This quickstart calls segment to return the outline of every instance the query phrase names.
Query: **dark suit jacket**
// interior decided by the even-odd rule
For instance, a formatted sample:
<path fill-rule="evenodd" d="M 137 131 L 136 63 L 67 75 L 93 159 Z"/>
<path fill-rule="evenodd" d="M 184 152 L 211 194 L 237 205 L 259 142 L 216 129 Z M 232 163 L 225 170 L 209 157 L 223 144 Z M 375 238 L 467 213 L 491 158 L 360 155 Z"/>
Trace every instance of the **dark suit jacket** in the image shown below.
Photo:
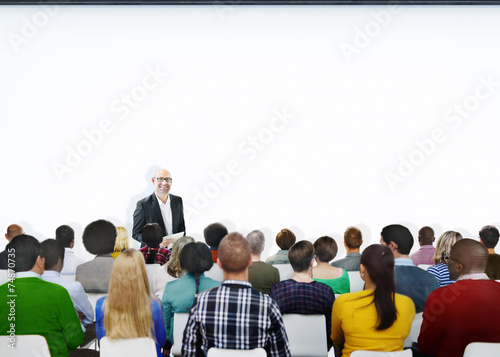
<path fill-rule="evenodd" d="M 132 237 L 136 240 L 142 243 L 142 231 L 145 224 L 152 223 L 158 223 L 162 229 L 163 236 L 166 236 L 167 234 L 163 219 L 156 195 L 153 192 L 153 194 L 137 202 L 137 204 L 133 218 L 133 228 Z M 181 197 L 169 194 L 172 214 L 172 226 L 173 232 L 168 232 L 171 234 L 185 231 L 185 225 L 183 211 L 183 203 Z"/>

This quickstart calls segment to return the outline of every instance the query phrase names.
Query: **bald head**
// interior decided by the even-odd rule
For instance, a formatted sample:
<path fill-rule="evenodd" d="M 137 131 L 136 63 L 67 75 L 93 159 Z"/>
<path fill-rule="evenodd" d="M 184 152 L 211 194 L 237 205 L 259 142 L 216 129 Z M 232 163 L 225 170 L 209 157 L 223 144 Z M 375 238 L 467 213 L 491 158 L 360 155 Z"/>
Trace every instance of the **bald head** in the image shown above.
<path fill-rule="evenodd" d="M 6 239 L 10 242 L 13 238 L 22 234 L 24 234 L 23 228 L 20 226 L 16 224 L 11 224 L 13 225 L 8 226 L 7 231 L 5 235 Z"/>
<path fill-rule="evenodd" d="M 432 245 L 434 241 L 435 237 L 435 235 L 434 231 L 431 227 L 425 226 L 420 229 L 418 238 L 420 246 L 427 245 Z"/>
<path fill-rule="evenodd" d="M 450 254 L 450 258 L 448 261 L 448 268 L 450 272 L 450 279 L 455 280 L 461 275 L 477 273 L 484 273 L 488 259 L 488 251 L 486 247 L 479 242 L 468 238 L 457 241 L 452 248 Z"/>
<path fill-rule="evenodd" d="M 157 196 L 163 200 L 166 200 L 166 196 L 167 197 L 172 184 L 172 177 L 169 171 L 165 169 L 160 169 L 155 172 L 152 181 L 155 187 L 155 192 Z"/>

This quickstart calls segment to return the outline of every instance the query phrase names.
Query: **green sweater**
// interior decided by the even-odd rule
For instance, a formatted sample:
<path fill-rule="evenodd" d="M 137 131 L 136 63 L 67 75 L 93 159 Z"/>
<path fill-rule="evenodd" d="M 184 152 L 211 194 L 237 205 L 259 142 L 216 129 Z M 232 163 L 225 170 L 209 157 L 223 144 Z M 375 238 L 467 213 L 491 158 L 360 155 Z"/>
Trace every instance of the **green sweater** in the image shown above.
<path fill-rule="evenodd" d="M 11 328 L 10 324 L 15 322 L 15 335 L 41 335 L 45 337 L 52 357 L 67 357 L 70 350 L 74 350 L 82 343 L 84 335 L 79 319 L 69 294 L 65 288 L 59 285 L 45 281 L 36 277 L 25 277 L 14 280 L 14 293 L 9 292 L 9 282 L 0 286 L 0 294 L 2 302 L 0 306 L 0 335 L 7 335 Z M 16 301 L 13 310 L 8 302 L 12 300 Z M 18 295 L 15 297 L 8 297 L 8 295 Z M 9 322 L 9 314 L 13 311 L 11 317 Z M 11 319 L 15 316 L 15 321 Z"/>

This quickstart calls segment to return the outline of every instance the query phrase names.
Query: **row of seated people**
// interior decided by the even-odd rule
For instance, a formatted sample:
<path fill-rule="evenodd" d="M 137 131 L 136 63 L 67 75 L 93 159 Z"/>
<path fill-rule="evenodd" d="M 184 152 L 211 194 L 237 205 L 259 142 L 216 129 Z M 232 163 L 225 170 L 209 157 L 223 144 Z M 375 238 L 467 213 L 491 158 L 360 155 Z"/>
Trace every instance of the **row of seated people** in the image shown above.
<path fill-rule="evenodd" d="M 312 277 L 322 274 L 314 273 L 315 268 L 325 268 L 336 273 L 336 278 L 323 280 L 338 280 L 344 275 L 344 271 L 328 266 L 328 262 L 335 256 L 337 248 L 334 240 L 328 237 L 322 237 L 313 244 L 307 241 L 296 242 L 288 249 L 287 258 L 294 271 L 292 279 L 272 284 L 270 291 L 271 300 L 277 303 L 280 313 L 325 314 L 330 346 L 332 340 L 342 355 L 348 355 L 355 349 L 371 349 L 397 350 L 402 348 L 402 342 L 407 335 L 416 309 L 419 309 L 417 300 L 420 296 L 411 293 L 424 290 L 423 308 L 430 292 L 427 286 L 418 284 L 427 280 L 414 274 L 400 274 L 405 280 L 410 280 L 409 287 L 413 284 L 414 290 L 400 295 L 392 293 L 391 280 L 397 293 L 398 288 L 398 267 L 394 273 L 394 257 L 404 260 L 407 247 L 411 239 L 410 251 L 413 239 L 409 230 L 399 225 L 392 225 L 384 228 L 381 235 L 381 245 L 374 245 L 366 248 L 360 258 L 360 274 L 366 283 L 364 293 L 359 296 L 351 294 L 341 296 L 335 303 L 334 286 L 327 286 L 320 277 L 316 282 Z M 191 242 L 178 249 L 181 271 L 178 275 L 182 279 L 167 283 L 163 296 L 163 315 L 161 306 L 152 299 L 149 306 L 154 320 L 154 334 L 157 338 L 158 353 L 161 356 L 160 347 L 169 347 L 165 340 L 172 342 L 172 320 L 174 312 L 186 312 L 193 305 L 194 297 L 200 291 L 220 285 L 220 281 L 207 278 L 202 274 L 209 270 L 213 263 L 213 255 L 205 244 Z M 130 280 L 145 286 L 147 299 L 151 299 L 149 285 L 144 267 L 144 255 L 127 249 L 121 259 L 121 253 L 116 260 L 119 264 L 111 264 L 108 297 L 98 301 L 96 312 L 97 332 L 99 339 L 113 326 L 119 326 L 127 334 L 125 326 L 137 324 L 137 317 L 126 316 L 138 312 L 131 301 L 139 297 L 126 298 L 118 293 L 126 290 L 136 294 L 137 287 Z M 244 244 L 240 240 L 245 241 L 248 246 L 249 260 L 247 258 L 243 276 L 242 271 L 223 264 L 223 258 L 218 262 L 222 270 L 224 283 L 232 278 L 232 273 L 237 273 L 238 281 L 247 281 L 251 274 L 247 271 L 259 260 L 264 244 L 264 238 L 261 232 L 255 230 L 245 239 L 238 235 L 232 235 L 236 246 Z M 115 244 L 116 228 L 109 222 L 101 220 L 88 225 L 84 233 L 84 245 L 96 251 L 106 244 L 106 239 Z M 42 254 L 36 259 L 33 268 L 40 268 L 38 258 L 45 256 L 44 268 L 61 272 L 64 249 L 60 245 L 58 254 L 53 253 L 57 247 L 56 241 L 48 240 L 42 243 Z M 468 252 L 472 251 L 476 253 L 463 275 L 479 272 L 483 259 L 486 266 L 488 251 L 480 243 L 469 240 L 463 240 Z M 376 313 L 367 320 L 359 319 L 345 320 L 346 316 L 354 317 L 356 311 L 369 306 L 373 307 Z M 397 310 L 398 318 L 385 320 L 389 299 Z M 117 320 L 110 320 L 109 313 L 112 301 L 116 302 Z M 458 259 L 453 257 L 453 247 L 447 259 L 449 267 L 451 262 L 465 262 L 467 257 Z M 24 249 L 22 243 L 20 248 L 14 245 L 6 250 L 14 249 L 17 258 Z M 421 343 L 424 352 L 432 352 L 426 345 L 425 334 Z M 232 252 L 227 259 L 236 260 L 241 253 Z M 80 313 L 80 322 L 84 323 L 84 318 L 94 314 L 90 311 L 87 315 Z M 357 331 L 350 342 L 346 334 Z M 435 311 L 430 306 L 430 315 L 435 321 Z M 185 332 L 183 347 L 189 345 Z M 110 338 L 123 338 L 116 335 L 107 333 Z M 203 344 L 205 349 L 211 346 L 206 340 Z M 403 265 L 403 272 L 409 269 L 409 264 Z M 181 291 L 187 294 L 182 298 L 178 298 Z M 446 349 L 443 355 L 454 355 Z M 343 300 L 350 302 L 344 309 Z M 384 262 L 385 256 L 389 256 L 389 262 Z M 465 263 L 460 263 L 462 269 L 466 268 Z M 168 339 L 164 340 L 158 338 L 165 335 Z M 133 334 L 126 338 L 140 337 Z M 174 253 L 180 244 L 174 245 Z M 348 322 L 356 322 L 350 328 Z M 415 269 L 427 275 L 422 269 Z M 132 268 L 138 269 L 133 275 Z M 189 257 L 183 261 L 182 255 Z M 113 288 L 116 294 L 113 300 Z M 287 351 L 286 347 L 279 355 Z M 474 247 L 471 242 L 478 243 Z M 267 345 L 268 353 L 272 353 Z M 316 258 L 317 266 L 313 265 Z M 50 273 L 47 280 L 51 280 Z M 221 249 L 217 251 L 220 256 Z M 75 301 L 75 307 L 79 310 Z M 374 337 L 369 333 L 375 333 Z"/>

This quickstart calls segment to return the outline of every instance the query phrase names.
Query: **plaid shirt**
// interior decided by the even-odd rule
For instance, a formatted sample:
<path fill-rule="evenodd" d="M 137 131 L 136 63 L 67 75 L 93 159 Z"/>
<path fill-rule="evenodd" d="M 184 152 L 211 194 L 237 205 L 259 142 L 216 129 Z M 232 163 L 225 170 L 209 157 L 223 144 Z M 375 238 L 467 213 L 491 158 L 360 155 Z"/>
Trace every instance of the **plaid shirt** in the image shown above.
<path fill-rule="evenodd" d="M 162 247 L 152 248 L 148 246 L 143 247 L 139 249 L 139 250 L 143 255 L 146 262 L 147 258 L 151 251 L 155 251 L 156 253 L 154 260 L 154 263 L 162 265 L 168 262 L 171 254 L 171 251 L 167 249 Z"/>
<path fill-rule="evenodd" d="M 245 281 L 225 280 L 220 286 L 210 289 L 199 294 L 197 304 L 191 311 L 184 333 L 182 349 L 182 357 L 191 357 L 205 355 L 210 347 L 247 350 L 261 347 L 266 349 L 268 356 L 279 357 L 290 357 L 289 344 L 281 314 L 278 305 L 268 296 L 252 288 L 250 283 Z M 201 345 L 201 351 L 196 347 Z"/>

